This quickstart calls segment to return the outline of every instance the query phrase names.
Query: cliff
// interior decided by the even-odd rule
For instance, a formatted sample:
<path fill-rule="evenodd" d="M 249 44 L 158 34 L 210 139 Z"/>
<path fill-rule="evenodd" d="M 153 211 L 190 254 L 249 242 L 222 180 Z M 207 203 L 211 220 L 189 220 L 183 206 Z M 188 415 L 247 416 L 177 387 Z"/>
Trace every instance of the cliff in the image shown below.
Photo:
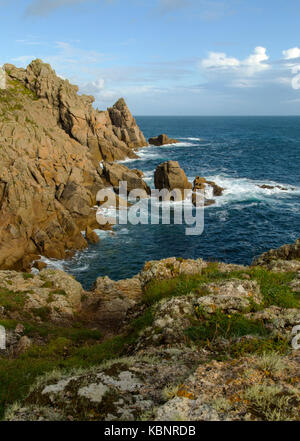
<path fill-rule="evenodd" d="M 148 144 L 122 98 L 106 111 L 95 110 L 92 106 L 94 98 L 86 95 L 78 95 L 78 87 L 58 77 L 48 64 L 36 59 L 26 69 L 19 69 L 12 65 L 5 64 L 6 79 L 6 89 L 0 91 L 0 264 L 0 268 L 26 269 L 31 261 L 40 254 L 55 258 L 66 258 L 66 250 L 83 248 L 88 245 L 80 232 L 88 226 L 96 226 L 95 211 L 96 193 L 108 183 L 102 181 L 99 160 L 114 161 L 136 156 L 134 149 Z"/>

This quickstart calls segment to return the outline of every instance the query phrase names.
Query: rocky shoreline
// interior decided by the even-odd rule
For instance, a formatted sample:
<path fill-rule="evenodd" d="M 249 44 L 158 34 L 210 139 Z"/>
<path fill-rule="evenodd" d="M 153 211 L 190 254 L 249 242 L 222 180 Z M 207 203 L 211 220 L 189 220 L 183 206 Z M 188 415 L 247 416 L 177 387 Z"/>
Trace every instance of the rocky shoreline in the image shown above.
<path fill-rule="evenodd" d="M 94 229 L 99 227 L 96 218 L 98 203 L 96 196 L 99 190 L 107 189 L 117 195 L 120 181 L 127 181 L 127 191 L 141 189 L 147 196 L 151 193 L 140 170 L 131 170 L 115 161 L 138 157 L 135 150 L 148 144 L 123 99 L 105 111 L 94 110 L 92 97 L 77 94 L 79 88 L 58 77 L 49 65 L 35 59 L 26 70 L 4 65 L 6 89 L 0 90 L 0 202 L 0 325 L 5 331 L 7 348 L 0 350 L 0 417 L 8 421 L 97 420 L 215 421 L 220 420 L 300 420 L 299 350 L 291 347 L 297 336 L 294 331 L 300 324 L 300 241 L 263 254 L 249 266 L 176 258 L 147 262 L 139 274 L 130 279 L 114 281 L 106 277 L 99 277 L 90 291 L 85 291 L 73 277 L 61 271 L 45 268 L 39 256 L 62 259 L 98 240 Z M 156 189 L 192 191 L 192 202 L 196 205 L 197 193 L 204 199 L 204 205 L 212 205 L 225 189 L 199 176 L 191 184 L 176 160 L 158 165 L 154 178 Z M 176 141 L 161 135 L 148 141 L 161 146 Z M 118 197 L 118 205 L 127 208 L 127 203 Z M 30 273 L 32 264 L 40 271 Z"/>
<path fill-rule="evenodd" d="M 28 270 L 32 262 L 41 255 L 62 260 L 75 250 L 87 247 L 87 243 L 81 232 L 87 228 L 97 228 L 95 212 L 96 196 L 98 191 L 107 185 L 98 161 L 110 162 L 127 158 L 137 158 L 135 150 L 148 145 L 123 99 L 118 100 L 114 106 L 105 111 L 96 110 L 92 107 L 93 97 L 78 94 L 78 88 L 57 76 L 50 66 L 36 59 L 26 69 L 19 69 L 11 65 L 5 65 L 6 88 L 0 90 L 0 199 L 1 203 L 0 224 L 0 268 Z"/>

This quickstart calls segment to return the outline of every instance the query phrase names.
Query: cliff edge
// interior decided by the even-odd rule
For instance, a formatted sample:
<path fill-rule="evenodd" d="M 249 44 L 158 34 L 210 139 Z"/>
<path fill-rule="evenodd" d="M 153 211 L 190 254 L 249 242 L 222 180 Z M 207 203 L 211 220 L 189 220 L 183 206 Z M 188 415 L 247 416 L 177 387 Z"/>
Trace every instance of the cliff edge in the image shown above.
<path fill-rule="evenodd" d="M 134 150 L 148 144 L 123 99 L 118 100 L 116 104 L 104 112 L 92 108 L 94 97 L 78 94 L 78 87 L 58 77 L 50 65 L 44 63 L 40 60 L 35 60 L 24 70 L 8 64 L 4 65 L 6 89 L 0 89 L 0 269 L 27 269 L 31 261 L 41 254 L 51 258 L 65 259 L 68 250 L 85 248 L 88 244 L 80 232 L 88 226 L 96 227 L 95 208 L 97 191 L 108 184 L 101 179 L 102 171 L 99 167 L 99 160 L 112 161 L 136 157 Z"/>

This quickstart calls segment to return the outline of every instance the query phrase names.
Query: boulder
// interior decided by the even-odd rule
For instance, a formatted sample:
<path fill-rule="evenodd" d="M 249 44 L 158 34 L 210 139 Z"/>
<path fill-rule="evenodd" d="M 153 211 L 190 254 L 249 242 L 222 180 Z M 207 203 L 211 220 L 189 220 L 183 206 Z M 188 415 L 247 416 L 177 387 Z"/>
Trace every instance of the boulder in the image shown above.
<path fill-rule="evenodd" d="M 40 271 L 43 269 L 47 268 L 47 264 L 44 262 L 40 260 L 36 261 L 35 261 L 33 265 L 33 267 L 38 269 Z"/>
<path fill-rule="evenodd" d="M 87 292 L 85 300 L 83 303 L 82 317 L 85 317 L 89 322 L 93 322 L 104 331 L 109 332 L 117 332 L 132 307 L 142 299 L 142 289 L 140 279 L 136 276 L 131 279 L 127 279 L 116 281 L 111 280 L 109 277 L 105 276 L 97 279 L 92 292 Z"/>
<path fill-rule="evenodd" d="M 215 182 L 206 180 L 205 178 L 198 176 L 194 179 L 193 188 L 192 201 L 195 206 L 196 206 L 197 202 L 197 197 L 196 193 L 201 193 L 199 194 L 204 195 L 204 206 L 214 205 L 215 201 L 214 199 L 210 199 L 206 197 L 205 196 L 206 191 L 210 188 L 212 189 L 212 194 L 215 198 L 216 197 L 222 196 L 224 189 L 216 184 Z"/>
<path fill-rule="evenodd" d="M 87 227 L 85 232 L 87 241 L 92 244 L 97 244 L 100 240 L 98 236 L 94 230 L 92 228 L 88 227 Z"/>
<path fill-rule="evenodd" d="M 104 162 L 103 167 L 102 176 L 107 185 L 112 186 L 115 192 L 119 192 L 119 183 L 126 181 L 127 183 L 127 193 L 129 194 L 132 190 L 137 189 L 143 189 L 148 196 L 152 192 L 141 176 L 141 171 L 130 170 L 127 166 L 121 164 L 108 162 Z"/>
<path fill-rule="evenodd" d="M 149 144 L 151 145 L 160 146 L 170 144 L 179 143 L 179 141 L 178 140 L 169 138 L 166 134 L 162 134 L 158 136 L 157 137 L 149 138 Z"/>
<path fill-rule="evenodd" d="M 37 274 L 25 273 L 13 271 L 0 271 L 0 284 L 2 291 L 10 293 L 11 299 L 7 304 L 2 305 L 0 299 L 0 307 L 3 307 L 3 315 L 5 319 L 23 320 L 29 320 L 46 319 L 56 322 L 63 322 L 71 320 L 81 311 L 81 297 L 83 293 L 82 286 L 70 275 L 58 270 L 48 269 L 43 269 Z M 18 302 L 14 301 L 17 296 Z"/>
<path fill-rule="evenodd" d="M 162 163 L 158 166 L 155 172 L 154 178 L 155 184 L 155 188 L 159 190 L 165 189 L 170 191 L 175 190 L 180 190 L 182 194 L 184 194 L 184 190 L 188 190 L 192 189 L 192 184 L 188 180 L 186 175 L 183 169 L 182 169 L 177 161 L 170 161 Z"/>

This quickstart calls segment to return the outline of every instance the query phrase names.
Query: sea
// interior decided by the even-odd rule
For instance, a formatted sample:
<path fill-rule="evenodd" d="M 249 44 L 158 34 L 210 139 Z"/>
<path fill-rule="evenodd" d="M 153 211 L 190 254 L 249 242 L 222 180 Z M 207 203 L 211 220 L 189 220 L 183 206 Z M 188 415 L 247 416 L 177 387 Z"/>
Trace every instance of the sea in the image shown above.
<path fill-rule="evenodd" d="M 300 117 L 196 117 L 139 116 L 136 120 L 147 139 L 165 132 L 169 137 L 178 139 L 180 143 L 158 147 L 150 146 L 138 150 L 139 159 L 122 161 L 127 167 L 140 169 L 144 172 L 146 181 L 150 187 L 154 188 L 153 178 L 156 167 L 161 163 L 168 160 L 177 160 L 191 182 L 197 175 L 211 180 L 225 189 L 221 197 L 216 198 L 216 204 L 205 208 L 203 234 L 196 236 L 186 236 L 186 225 L 129 225 L 116 225 L 112 232 L 96 230 L 101 239 L 99 243 L 77 253 L 71 260 L 59 261 L 44 259 L 50 267 L 61 269 L 75 276 L 85 289 L 90 289 L 97 277 L 107 276 L 114 280 L 131 277 L 139 272 L 146 261 L 166 258 L 171 256 L 194 259 L 199 258 L 212 261 L 220 261 L 250 265 L 254 257 L 272 248 L 276 248 L 286 243 L 291 243 L 300 237 Z M 260 188 L 264 185 L 275 188 Z"/>

